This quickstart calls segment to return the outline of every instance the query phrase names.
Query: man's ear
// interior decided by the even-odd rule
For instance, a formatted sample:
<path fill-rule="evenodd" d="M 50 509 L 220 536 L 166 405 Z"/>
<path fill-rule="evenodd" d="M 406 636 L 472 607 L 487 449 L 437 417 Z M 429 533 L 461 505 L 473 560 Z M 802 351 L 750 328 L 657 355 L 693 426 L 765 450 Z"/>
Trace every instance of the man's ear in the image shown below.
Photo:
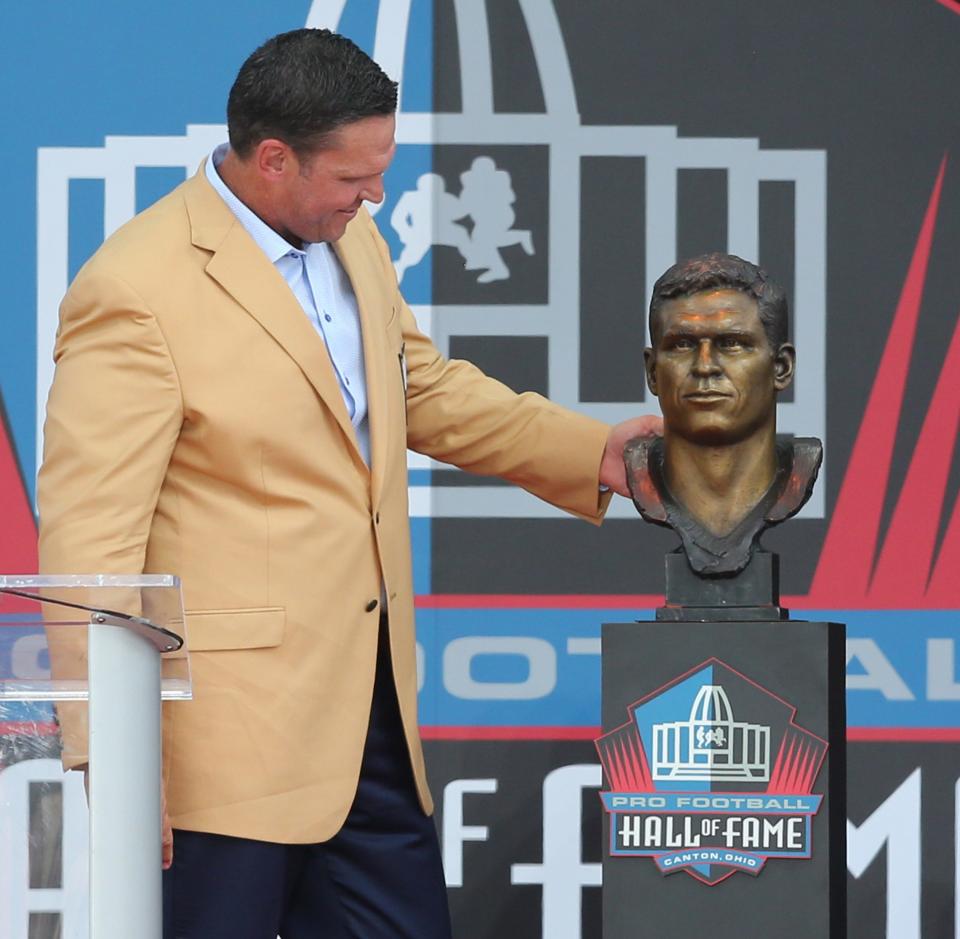
<path fill-rule="evenodd" d="M 774 384 L 777 391 L 782 391 L 790 385 L 793 379 L 796 365 L 796 349 L 791 343 L 784 343 L 779 346 L 774 358 Z"/>
<path fill-rule="evenodd" d="M 653 347 L 646 347 L 644 350 L 644 361 L 647 384 L 652 394 L 658 396 L 657 380 L 656 375 L 656 356 Z"/>
<path fill-rule="evenodd" d="M 279 139 L 267 138 L 258 143 L 253 156 L 258 170 L 261 176 L 270 180 L 274 180 L 284 175 L 284 170 L 288 171 L 296 161 L 295 155 L 289 145 Z"/>

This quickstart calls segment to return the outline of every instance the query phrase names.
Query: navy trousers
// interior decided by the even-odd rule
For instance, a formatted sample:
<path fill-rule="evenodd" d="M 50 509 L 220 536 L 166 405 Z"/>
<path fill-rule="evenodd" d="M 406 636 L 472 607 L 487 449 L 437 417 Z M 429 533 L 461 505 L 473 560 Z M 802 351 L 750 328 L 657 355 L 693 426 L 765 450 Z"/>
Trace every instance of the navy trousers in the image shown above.
<path fill-rule="evenodd" d="M 164 873 L 164 939 L 332 939 L 452 939 L 437 833 L 431 818 L 424 815 L 418 803 L 394 690 L 385 625 L 381 624 L 375 688 L 357 795 L 343 829 L 328 842 L 306 845 L 284 845 L 183 830 L 174 831 L 174 865 Z"/>

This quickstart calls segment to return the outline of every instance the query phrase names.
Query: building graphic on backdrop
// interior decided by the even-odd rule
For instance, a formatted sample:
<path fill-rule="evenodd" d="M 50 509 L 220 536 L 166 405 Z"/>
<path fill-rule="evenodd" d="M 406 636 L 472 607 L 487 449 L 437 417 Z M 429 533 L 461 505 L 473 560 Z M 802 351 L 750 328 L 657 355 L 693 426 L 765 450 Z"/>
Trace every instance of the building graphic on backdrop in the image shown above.
<path fill-rule="evenodd" d="M 458 113 L 419 113 L 403 107 L 404 75 L 423 64 L 405 61 L 413 4 L 430 0 L 379 2 L 372 54 L 390 75 L 402 78 L 397 159 L 387 178 L 388 193 L 397 193 L 392 209 L 377 220 L 392 243 L 397 275 L 405 284 L 415 266 L 440 250 L 454 252 L 465 279 L 462 302 L 447 297 L 409 296 L 420 325 L 446 354 L 457 337 L 539 337 L 547 339 L 547 385 L 552 400 L 611 423 L 644 409 L 640 401 L 593 401 L 581 391 L 580 331 L 581 167 L 584 160 L 609 157 L 635 161 L 642 186 L 644 296 L 629 301 L 642 309 L 656 276 L 677 260 L 678 177 L 684 170 L 717 170 L 726 176 L 726 250 L 753 259 L 760 256 L 760 186 L 776 181 L 792 186 L 795 341 L 804 352 L 793 400 L 780 402 L 778 426 L 785 432 L 825 437 L 825 314 L 826 156 L 822 150 L 764 150 L 756 138 L 684 138 L 672 126 L 582 125 L 573 77 L 555 8 L 543 0 L 517 0 L 543 90 L 544 112 L 516 114 L 494 109 L 491 43 L 486 4 L 453 0 L 459 51 L 462 110 Z M 52 373 L 51 357 L 59 301 L 67 287 L 71 180 L 103 180 L 103 234 L 109 234 L 136 212 L 138 169 L 179 168 L 189 173 L 226 135 L 223 125 L 187 124 L 184 135 L 107 136 L 101 147 L 43 147 L 38 153 L 37 358 L 38 448 L 42 446 L 41 422 Z M 558 511 L 511 487 L 434 485 L 430 473 L 415 473 L 410 495 L 411 514 L 426 517 L 550 517 Z M 491 302 L 489 292 L 519 285 L 522 265 L 542 263 L 543 282 L 526 297 L 518 288 L 513 302 Z M 306 25 L 338 27 L 352 0 L 313 0 Z M 819 486 L 803 513 L 821 518 L 825 486 Z M 419 149 L 431 152 L 431 172 L 403 157 Z M 539 212 L 537 224 L 517 224 L 517 213 L 532 206 Z M 615 502 L 611 513 L 634 518 L 632 506 Z M 431 469 L 431 461 L 411 454 L 411 469 Z"/>

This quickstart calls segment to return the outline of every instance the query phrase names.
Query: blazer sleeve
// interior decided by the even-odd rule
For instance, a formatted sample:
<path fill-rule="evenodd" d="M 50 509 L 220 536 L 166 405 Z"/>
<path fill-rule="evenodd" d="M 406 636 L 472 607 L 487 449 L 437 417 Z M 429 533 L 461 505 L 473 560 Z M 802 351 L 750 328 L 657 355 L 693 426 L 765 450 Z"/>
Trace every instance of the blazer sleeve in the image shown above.
<path fill-rule="evenodd" d="M 519 394 L 466 361 L 445 359 L 427 336 L 418 330 L 414 316 L 397 289 L 397 296 L 407 367 L 407 440 L 409 448 L 474 473 L 500 477 L 575 515 L 599 524 L 612 496 L 599 490 L 599 469 L 609 430 L 606 424 L 554 404 L 536 392 Z M 387 247 L 370 220 L 385 277 L 395 279 Z"/>
<path fill-rule="evenodd" d="M 174 366 L 156 320 L 136 292 L 118 277 L 83 272 L 63 300 L 54 355 L 56 367 L 45 419 L 43 459 L 38 479 L 40 569 L 49 573 L 142 573 L 147 540 L 160 489 L 182 422 L 181 394 Z"/>
<path fill-rule="evenodd" d="M 136 574 L 143 572 L 149 531 L 162 480 L 182 422 L 178 380 L 157 323 L 135 292 L 116 278 L 81 273 L 63 301 L 54 357 L 56 365 L 44 429 L 44 454 L 38 480 L 40 570 L 45 573 Z M 53 675 L 64 678 L 86 678 L 87 668 L 85 635 L 75 630 L 50 627 L 47 635 Z M 85 706 L 61 702 L 57 707 L 63 743 L 62 762 L 67 769 L 87 763 L 87 726 Z"/>

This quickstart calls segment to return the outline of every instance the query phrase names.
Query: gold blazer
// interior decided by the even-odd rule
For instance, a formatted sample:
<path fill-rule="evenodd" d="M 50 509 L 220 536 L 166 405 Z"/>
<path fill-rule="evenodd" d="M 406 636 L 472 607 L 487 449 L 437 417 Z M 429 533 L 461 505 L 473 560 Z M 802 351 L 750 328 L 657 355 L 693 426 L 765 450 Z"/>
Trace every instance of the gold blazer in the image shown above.
<path fill-rule="evenodd" d="M 417 326 L 397 287 L 388 251 L 369 215 L 361 212 L 335 247 L 358 298 L 368 387 L 372 469 L 364 463 L 324 344 L 282 278 L 200 172 L 114 234 L 80 271 L 62 303 L 39 484 L 41 570 L 50 573 L 176 573 L 183 579 L 195 700 L 164 705 L 164 772 L 173 826 L 284 843 L 313 843 L 332 837 L 343 823 L 356 790 L 372 692 L 382 581 L 388 598 L 390 647 L 407 744 L 423 809 L 432 811 L 419 738 L 406 464 L 407 447 L 479 473 L 507 478 L 568 511 L 598 522 L 606 500 L 598 497 L 598 470 L 608 427 L 530 394 L 517 395 L 464 361 L 446 361 Z M 66 720 L 68 743 L 83 732 Z M 66 761 L 83 761 L 82 744 Z"/>

